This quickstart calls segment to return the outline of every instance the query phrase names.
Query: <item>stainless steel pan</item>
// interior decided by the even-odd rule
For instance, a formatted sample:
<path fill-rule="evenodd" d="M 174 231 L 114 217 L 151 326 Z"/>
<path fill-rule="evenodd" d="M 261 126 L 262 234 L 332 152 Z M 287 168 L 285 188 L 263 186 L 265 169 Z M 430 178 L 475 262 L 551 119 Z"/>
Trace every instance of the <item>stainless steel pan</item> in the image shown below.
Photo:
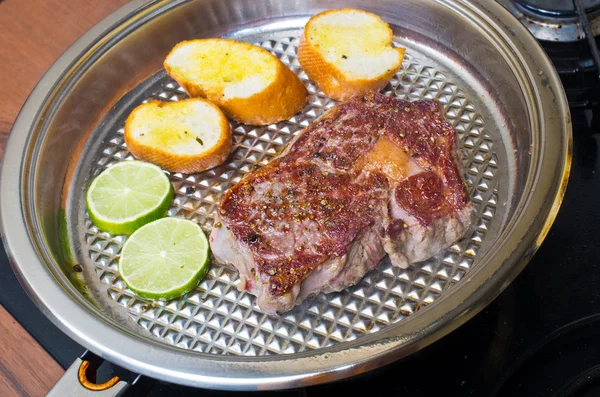
<path fill-rule="evenodd" d="M 181 384 L 222 389 L 276 389 L 320 383 L 361 373 L 411 354 L 453 330 L 483 308 L 509 284 L 539 247 L 557 212 L 566 186 L 571 158 L 571 128 L 569 111 L 561 84 L 544 52 L 518 21 L 495 2 L 482 0 L 296 1 L 207 0 L 136 2 L 127 4 L 84 35 L 50 69 L 32 93 L 16 121 L 4 157 L 0 186 L 3 240 L 17 274 L 28 293 L 49 318 L 76 341 L 103 358 L 141 374 Z M 125 238 L 100 232 L 90 222 L 85 211 L 84 194 L 91 179 L 106 166 L 131 158 L 123 141 L 123 122 L 132 108 L 147 99 L 179 100 L 186 95 L 162 70 L 162 60 L 174 44 L 187 38 L 223 36 L 256 43 L 270 50 L 298 73 L 310 91 L 309 105 L 291 120 L 262 128 L 233 124 L 235 149 L 227 164 L 198 175 L 170 174 L 177 196 L 169 214 L 196 220 L 208 233 L 213 221 L 211 213 L 221 194 L 251 168 L 264 164 L 281 150 L 292 137 L 334 103 L 320 93 L 300 69 L 295 55 L 299 36 L 309 16 L 326 8 L 357 7 L 379 14 L 393 26 L 396 44 L 408 48 L 403 68 L 383 92 L 412 99 L 436 98 L 444 104 L 447 116 L 458 132 L 469 194 L 476 207 L 475 220 L 466 237 L 432 259 L 404 270 L 392 268 L 386 259 L 358 285 L 340 293 L 320 296 L 280 317 L 264 315 L 254 307 L 252 297 L 235 289 L 237 273 L 231 269 L 214 263 L 207 279 L 188 295 L 167 303 L 145 302 L 131 293 L 117 275 L 118 254 Z M 81 264 L 82 273 L 72 269 Z"/>

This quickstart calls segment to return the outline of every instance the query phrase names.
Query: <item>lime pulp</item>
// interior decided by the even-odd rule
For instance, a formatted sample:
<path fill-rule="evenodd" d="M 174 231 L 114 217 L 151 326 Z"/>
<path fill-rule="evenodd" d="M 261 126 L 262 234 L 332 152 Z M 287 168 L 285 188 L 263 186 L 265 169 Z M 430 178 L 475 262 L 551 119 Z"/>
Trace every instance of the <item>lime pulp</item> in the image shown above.
<path fill-rule="evenodd" d="M 130 234 L 140 227 L 165 215 L 172 202 L 174 195 L 173 188 L 166 174 L 158 167 L 152 164 L 140 161 L 123 161 L 112 166 L 102 172 L 92 181 L 86 196 L 87 209 L 92 221 L 100 230 L 114 234 Z"/>
<path fill-rule="evenodd" d="M 119 273 L 129 288 L 141 297 L 157 300 L 169 300 L 185 294 L 195 287 L 206 274 L 209 266 L 209 244 L 203 231 L 196 223 L 179 218 L 169 217 L 152 222 L 140 228 L 129 237 L 123 247 L 119 262 Z"/>

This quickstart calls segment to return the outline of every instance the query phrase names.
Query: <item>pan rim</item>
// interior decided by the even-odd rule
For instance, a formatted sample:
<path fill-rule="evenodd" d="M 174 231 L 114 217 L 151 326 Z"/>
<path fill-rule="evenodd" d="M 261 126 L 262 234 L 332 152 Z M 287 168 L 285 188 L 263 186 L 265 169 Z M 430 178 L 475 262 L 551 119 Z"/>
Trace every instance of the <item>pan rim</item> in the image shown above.
<path fill-rule="evenodd" d="M 411 322 L 401 322 L 381 332 L 361 338 L 359 343 L 342 344 L 329 348 L 286 356 L 260 357 L 255 358 L 211 355 L 186 351 L 145 339 L 132 332 L 110 324 L 90 307 L 81 304 L 82 300 L 58 280 L 41 258 L 43 249 L 31 239 L 33 223 L 25 181 L 28 176 L 28 164 L 36 155 L 27 156 L 39 130 L 38 126 L 50 94 L 55 93 L 83 53 L 88 53 L 106 36 L 145 18 L 151 18 L 162 9 L 178 6 L 181 2 L 135 0 L 112 14 L 89 31 L 62 55 L 37 85 L 15 122 L 4 156 L 0 182 L 0 226 L 5 246 L 13 268 L 21 283 L 37 305 L 58 327 L 83 346 L 116 364 L 145 375 L 191 386 L 231 390 L 256 390 L 290 388 L 325 382 L 358 374 L 406 356 L 452 331 L 477 313 L 499 294 L 522 269 L 540 245 L 553 222 L 563 198 L 570 170 L 572 138 L 569 110 L 565 95 L 555 70 L 535 39 L 505 10 L 495 2 L 482 0 L 436 1 L 445 6 L 465 13 L 499 36 L 518 60 L 533 69 L 533 65 L 522 58 L 522 51 L 529 50 L 532 63 L 543 72 L 549 83 L 544 88 L 535 72 L 524 77 L 531 85 L 550 92 L 535 105 L 541 107 L 550 106 L 562 116 L 560 122 L 547 126 L 542 118 L 540 128 L 548 127 L 547 133 L 555 132 L 562 140 L 559 152 L 562 161 L 559 167 L 560 179 L 551 183 L 548 197 L 541 201 L 541 212 L 530 221 L 536 224 L 536 233 L 527 233 L 506 260 L 491 262 L 469 273 L 466 281 L 433 304 L 443 315 L 432 321 L 434 310 L 422 311 L 411 316 Z M 519 202 L 518 208 L 524 211 L 535 192 L 531 192 Z M 91 337 L 91 330 L 99 326 L 107 333 L 101 338 Z M 519 34 L 521 48 L 507 37 L 510 30 Z M 506 228 L 520 226 L 514 218 Z M 80 316 L 86 316 L 85 325 L 77 321 Z M 539 162 L 535 175 L 541 170 L 543 158 Z M 174 362 L 170 368 L 165 368 L 164 362 Z"/>

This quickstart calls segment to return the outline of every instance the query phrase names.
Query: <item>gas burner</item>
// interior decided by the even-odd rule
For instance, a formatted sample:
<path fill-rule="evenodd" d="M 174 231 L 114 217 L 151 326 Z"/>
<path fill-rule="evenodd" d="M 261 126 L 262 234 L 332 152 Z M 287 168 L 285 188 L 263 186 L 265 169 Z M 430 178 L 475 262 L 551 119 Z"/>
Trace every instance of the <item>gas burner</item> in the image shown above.
<path fill-rule="evenodd" d="M 572 16 L 576 16 L 576 11 L 574 3 L 568 0 L 515 0 L 513 1 L 534 13 L 559 17 Z M 588 13 L 600 9 L 600 0 L 582 0 L 581 2 L 583 7 Z"/>
<path fill-rule="evenodd" d="M 539 40 L 557 42 L 573 42 L 581 40 L 586 37 L 584 27 L 579 18 L 573 1 L 569 0 L 496 0 L 520 20 L 523 25 Z M 594 36 L 600 35 L 600 0 L 575 0 L 581 2 L 589 21 L 590 27 Z"/>
<path fill-rule="evenodd" d="M 590 108 L 597 107 L 600 103 L 600 53 L 598 49 L 600 36 L 600 0 L 496 0 L 518 19 L 540 42 L 552 61 L 562 81 L 571 107 L 576 108 Z"/>

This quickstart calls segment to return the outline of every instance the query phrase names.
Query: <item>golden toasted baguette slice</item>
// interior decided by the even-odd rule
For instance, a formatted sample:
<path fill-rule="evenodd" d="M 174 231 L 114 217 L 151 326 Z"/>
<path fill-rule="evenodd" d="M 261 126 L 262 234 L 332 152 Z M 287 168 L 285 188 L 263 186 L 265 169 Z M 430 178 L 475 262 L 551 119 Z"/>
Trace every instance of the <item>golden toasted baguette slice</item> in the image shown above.
<path fill-rule="evenodd" d="M 265 49 L 246 43 L 222 39 L 200 39 L 181 42 L 174 47 L 165 60 L 164 65 L 169 75 L 173 78 L 193 97 L 203 97 L 215 102 L 227 115 L 243 123 L 254 125 L 265 125 L 288 119 L 303 108 L 307 100 L 307 90 L 295 74 L 278 59 Z"/>
<path fill-rule="evenodd" d="M 209 101 L 198 98 L 194 98 L 173 102 L 163 102 L 156 100 L 150 101 L 135 108 L 126 121 L 124 137 L 129 150 L 135 157 L 155 164 L 169 171 L 187 173 L 196 173 L 216 166 L 224 162 L 230 153 L 232 144 L 231 132 L 228 120 L 219 108 Z"/>
<path fill-rule="evenodd" d="M 404 57 L 405 49 L 392 47 L 393 34 L 388 24 L 377 15 L 356 9 L 341 9 L 324 11 L 312 17 L 306 25 L 299 47 L 299 62 L 306 73 L 327 96 L 339 100 L 345 100 L 353 96 L 361 95 L 369 91 L 382 89 L 400 68 Z"/>

